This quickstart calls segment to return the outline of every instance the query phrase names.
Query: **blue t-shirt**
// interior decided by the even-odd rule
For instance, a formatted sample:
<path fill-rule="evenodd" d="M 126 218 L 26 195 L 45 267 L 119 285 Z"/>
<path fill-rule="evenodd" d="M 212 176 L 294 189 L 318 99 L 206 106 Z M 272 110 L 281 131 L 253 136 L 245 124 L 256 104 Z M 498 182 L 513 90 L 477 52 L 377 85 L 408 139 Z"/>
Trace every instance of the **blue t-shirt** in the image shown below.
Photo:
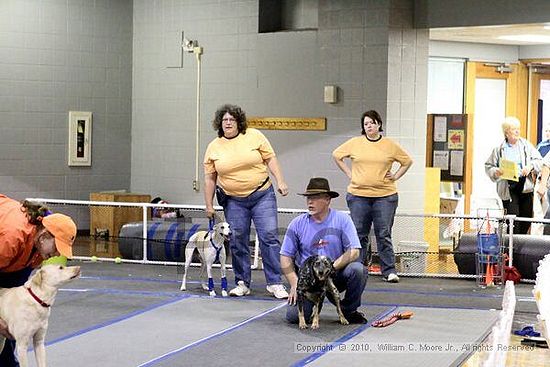
<path fill-rule="evenodd" d="M 297 265 L 301 266 L 308 257 L 314 255 L 323 255 L 328 257 L 334 261 L 350 248 L 361 248 L 360 242 L 354 225 L 349 215 L 340 211 L 330 209 L 328 215 L 322 223 L 318 223 L 313 220 L 309 214 L 305 213 L 293 219 L 289 225 L 282 244 L 280 254 L 294 258 Z"/>
<path fill-rule="evenodd" d="M 537 146 L 537 149 L 541 155 L 543 157 L 547 156 L 546 155 L 550 150 L 550 140 L 543 140 L 545 141 L 541 141 Z"/>
<path fill-rule="evenodd" d="M 505 159 L 516 163 L 518 168 L 517 177 L 521 177 L 522 163 L 522 158 L 519 146 L 519 144 L 512 146 L 507 141 L 504 145 L 503 154 L 503 158 Z"/>

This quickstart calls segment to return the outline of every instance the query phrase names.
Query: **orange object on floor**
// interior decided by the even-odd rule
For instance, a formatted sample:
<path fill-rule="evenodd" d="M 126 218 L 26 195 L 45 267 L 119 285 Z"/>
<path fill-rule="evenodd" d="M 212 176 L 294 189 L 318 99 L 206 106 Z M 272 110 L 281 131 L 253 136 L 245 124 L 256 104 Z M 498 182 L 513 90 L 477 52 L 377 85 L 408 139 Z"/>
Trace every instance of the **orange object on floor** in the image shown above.
<path fill-rule="evenodd" d="M 485 284 L 488 286 L 490 286 L 494 285 L 493 274 L 493 265 L 489 263 L 487 265 L 486 275 L 485 279 L 486 278 Z"/>
<path fill-rule="evenodd" d="M 374 321 L 372 324 L 373 327 L 385 327 L 390 325 L 394 323 L 398 320 L 405 319 L 409 319 L 413 316 L 413 312 L 409 311 L 403 311 L 405 312 L 401 312 L 395 313 L 384 319 Z"/>
<path fill-rule="evenodd" d="M 369 270 L 369 272 L 380 272 L 381 270 L 380 266 L 378 265 L 370 265 Z"/>

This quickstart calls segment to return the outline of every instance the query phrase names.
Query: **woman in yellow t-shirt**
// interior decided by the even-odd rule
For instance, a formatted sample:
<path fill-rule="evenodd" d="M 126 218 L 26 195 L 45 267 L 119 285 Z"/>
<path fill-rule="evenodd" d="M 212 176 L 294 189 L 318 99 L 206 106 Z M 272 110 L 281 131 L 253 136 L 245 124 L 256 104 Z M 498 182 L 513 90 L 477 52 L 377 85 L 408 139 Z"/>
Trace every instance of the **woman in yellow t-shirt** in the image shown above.
<path fill-rule="evenodd" d="M 381 135 L 382 127 L 382 119 L 376 111 L 372 110 L 363 113 L 361 119 L 361 126 L 362 136 L 354 137 L 345 142 L 333 151 L 333 157 L 337 165 L 350 179 L 346 200 L 362 246 L 363 261 L 368 263 L 370 259 L 370 246 L 368 242 L 368 235 L 373 223 L 382 275 L 386 281 L 395 283 L 399 281 L 395 268 L 395 258 L 391 236 L 395 213 L 398 205 L 398 196 L 395 182 L 405 174 L 412 164 L 412 160 L 408 153 L 397 143 L 392 140 Z M 396 171 L 392 173 L 392 166 L 394 162 L 398 162 L 400 166 Z M 343 160 L 347 158 L 351 159 L 351 169 Z"/>
<path fill-rule="evenodd" d="M 213 201 L 215 191 L 219 202 L 224 209 L 226 220 L 230 225 L 233 233 L 230 243 L 232 262 L 236 286 L 228 293 L 233 296 L 242 296 L 250 294 L 251 271 L 249 242 L 251 221 L 253 221 L 258 235 L 267 285 L 266 289 L 277 298 L 287 298 L 288 294 L 282 283 L 279 254 L 280 244 L 278 233 L 277 203 L 274 189 L 270 181 L 269 171 L 277 183 L 277 191 L 284 196 L 288 194 L 288 188 L 281 171 L 274 151 L 266 137 L 258 130 L 247 127 L 246 114 L 240 107 L 228 104 L 222 106 L 216 111 L 213 126 L 219 136 L 208 145 L 204 158 L 205 186 L 204 195 L 207 215 L 211 218 L 214 214 Z"/>

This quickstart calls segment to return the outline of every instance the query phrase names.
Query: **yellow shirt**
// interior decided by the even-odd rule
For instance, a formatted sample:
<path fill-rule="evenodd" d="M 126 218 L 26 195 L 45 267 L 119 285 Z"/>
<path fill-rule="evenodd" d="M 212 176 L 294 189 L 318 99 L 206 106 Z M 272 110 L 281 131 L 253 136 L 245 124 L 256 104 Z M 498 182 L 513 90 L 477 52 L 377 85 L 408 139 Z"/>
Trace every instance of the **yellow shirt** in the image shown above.
<path fill-rule="evenodd" d="M 398 162 L 402 165 L 409 165 L 412 161 L 407 152 L 403 150 L 401 146 L 389 138 L 383 137 L 379 140 L 375 142 L 369 141 L 363 134 L 362 136 L 351 138 L 333 151 L 333 157 L 337 159 L 350 158 L 352 163 L 351 168 L 352 177 L 348 188 L 348 192 L 356 196 L 369 197 L 382 197 L 391 195 L 397 192 L 396 183 L 385 178 L 386 173 L 390 170 L 394 162 Z"/>
<path fill-rule="evenodd" d="M 266 160 L 275 156 L 275 152 L 267 139 L 259 130 L 252 128 L 248 128 L 245 134 L 240 134 L 230 140 L 224 137 L 213 139 L 208 146 L 205 153 L 203 165 L 205 174 L 217 173 L 218 184 L 228 195 L 240 197 L 246 197 L 265 181 L 268 174 Z M 267 184 L 261 189 L 267 189 L 271 185 Z"/>

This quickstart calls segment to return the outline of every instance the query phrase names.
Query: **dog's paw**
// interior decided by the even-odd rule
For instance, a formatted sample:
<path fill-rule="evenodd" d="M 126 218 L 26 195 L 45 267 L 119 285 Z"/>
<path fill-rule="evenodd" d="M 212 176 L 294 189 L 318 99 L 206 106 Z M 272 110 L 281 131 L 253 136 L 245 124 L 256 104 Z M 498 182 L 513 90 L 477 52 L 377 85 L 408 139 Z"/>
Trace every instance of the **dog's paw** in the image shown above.
<path fill-rule="evenodd" d="M 208 285 L 207 285 L 203 283 L 201 284 L 203 289 L 204 290 L 209 291 L 209 289 Z"/>
<path fill-rule="evenodd" d="M 216 295 L 216 292 L 213 290 L 209 292 L 209 295 L 213 297 L 217 296 Z"/>
<path fill-rule="evenodd" d="M 349 322 L 344 317 L 340 317 L 340 323 L 343 325 L 349 325 Z"/>
<path fill-rule="evenodd" d="M 224 297 L 228 297 L 228 292 L 226 290 L 222 290 L 222 296 Z"/>
<path fill-rule="evenodd" d="M 299 324 L 299 328 L 302 329 L 307 329 L 307 327 L 308 327 L 306 323 L 304 323 L 300 322 Z"/>
<path fill-rule="evenodd" d="M 319 322 L 317 321 L 313 321 L 311 327 L 311 329 L 318 329 L 319 327 Z"/>
<path fill-rule="evenodd" d="M 181 285 L 180 290 L 181 291 L 186 291 L 186 286 L 185 285 Z"/>

